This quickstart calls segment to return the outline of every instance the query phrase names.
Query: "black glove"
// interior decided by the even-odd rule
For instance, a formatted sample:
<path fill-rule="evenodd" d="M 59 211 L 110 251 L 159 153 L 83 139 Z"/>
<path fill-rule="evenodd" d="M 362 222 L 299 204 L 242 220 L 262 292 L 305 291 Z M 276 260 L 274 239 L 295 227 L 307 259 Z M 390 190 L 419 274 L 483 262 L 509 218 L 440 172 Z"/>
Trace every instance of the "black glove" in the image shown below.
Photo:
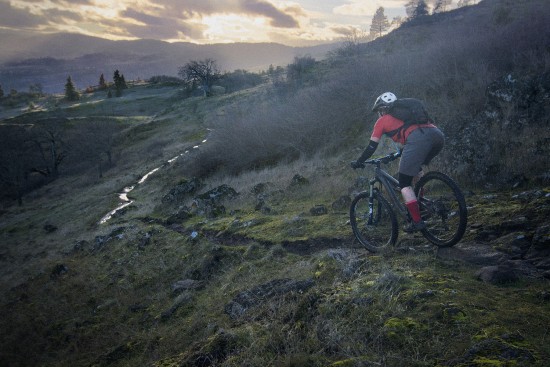
<path fill-rule="evenodd" d="M 353 169 L 364 168 L 365 166 L 365 164 L 361 162 L 357 161 L 352 161 L 350 164 L 350 165 Z"/>

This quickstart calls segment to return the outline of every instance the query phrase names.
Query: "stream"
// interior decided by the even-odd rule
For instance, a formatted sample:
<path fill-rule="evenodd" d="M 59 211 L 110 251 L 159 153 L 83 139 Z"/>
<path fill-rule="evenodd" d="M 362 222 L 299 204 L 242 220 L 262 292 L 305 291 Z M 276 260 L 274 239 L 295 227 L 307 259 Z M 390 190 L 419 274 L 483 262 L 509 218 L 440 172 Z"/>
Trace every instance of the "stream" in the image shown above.
<path fill-rule="evenodd" d="M 191 150 L 185 150 L 185 152 L 178 155 L 169 160 L 164 164 L 150 171 L 143 176 L 133 185 L 124 187 L 123 191 L 117 194 L 120 201 L 119 205 L 101 218 L 98 224 L 104 224 L 110 220 L 116 213 L 134 203 L 134 200 L 130 199 L 127 195 L 138 185 L 142 184 L 152 175 L 162 168 L 172 163 L 181 157 L 189 153 Z M 192 149 L 197 149 L 208 140 L 206 139 L 199 144 L 194 146 Z"/>

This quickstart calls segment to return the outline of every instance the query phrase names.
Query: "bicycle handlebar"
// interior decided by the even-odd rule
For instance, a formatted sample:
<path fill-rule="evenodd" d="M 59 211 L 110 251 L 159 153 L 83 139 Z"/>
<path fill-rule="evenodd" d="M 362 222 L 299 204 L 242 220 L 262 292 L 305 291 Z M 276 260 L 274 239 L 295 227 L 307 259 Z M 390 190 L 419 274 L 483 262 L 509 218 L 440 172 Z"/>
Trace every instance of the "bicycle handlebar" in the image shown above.
<path fill-rule="evenodd" d="M 401 157 L 402 151 L 401 149 L 396 152 L 389 154 L 385 156 L 373 159 L 370 159 L 364 162 L 364 164 L 370 164 L 375 165 L 386 164 L 400 157 Z"/>

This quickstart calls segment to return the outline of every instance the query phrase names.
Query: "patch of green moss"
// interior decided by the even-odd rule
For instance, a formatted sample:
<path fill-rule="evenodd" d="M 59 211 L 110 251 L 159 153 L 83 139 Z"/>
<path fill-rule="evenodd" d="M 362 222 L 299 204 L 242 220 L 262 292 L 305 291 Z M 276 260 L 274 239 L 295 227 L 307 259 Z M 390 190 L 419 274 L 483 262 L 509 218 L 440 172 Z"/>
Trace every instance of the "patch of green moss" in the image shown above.
<path fill-rule="evenodd" d="M 284 211 L 274 210 L 281 214 L 263 214 L 250 208 L 240 209 L 237 215 L 223 215 L 205 220 L 199 216 L 186 221 L 187 226 L 199 225 L 203 228 L 212 231 L 230 234 L 238 234 L 257 241 L 264 242 L 279 243 L 287 241 L 304 241 L 329 238 L 349 238 L 351 233 L 347 215 L 335 213 L 329 213 L 324 215 L 314 216 L 303 212 L 305 208 L 314 206 L 313 201 L 297 200 L 285 205 Z"/>
<path fill-rule="evenodd" d="M 335 362 L 331 364 L 330 363 L 330 367 L 352 367 L 356 365 L 356 359 L 345 359 L 347 360 L 343 360 Z"/>
<path fill-rule="evenodd" d="M 341 271 L 341 265 L 337 263 L 334 259 L 327 258 L 325 257 L 316 263 L 314 271 L 314 276 L 316 280 L 322 283 L 327 282 L 332 282 L 336 278 Z"/>
<path fill-rule="evenodd" d="M 419 326 L 419 325 L 416 321 L 409 317 L 407 317 L 403 319 L 401 319 L 397 317 L 393 317 L 388 319 L 384 322 L 384 327 L 395 330 L 395 331 L 411 329 L 420 327 Z"/>
<path fill-rule="evenodd" d="M 471 362 L 477 367 L 508 367 L 517 366 L 517 362 L 513 361 L 502 361 L 500 360 L 483 357 L 477 357 Z"/>

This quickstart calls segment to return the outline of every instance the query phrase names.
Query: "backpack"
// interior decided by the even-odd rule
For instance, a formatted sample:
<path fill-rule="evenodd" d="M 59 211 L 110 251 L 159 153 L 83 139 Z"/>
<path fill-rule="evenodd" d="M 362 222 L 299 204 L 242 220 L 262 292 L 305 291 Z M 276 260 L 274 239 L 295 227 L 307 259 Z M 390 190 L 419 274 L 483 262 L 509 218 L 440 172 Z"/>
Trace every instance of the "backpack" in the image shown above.
<path fill-rule="evenodd" d="M 412 125 L 417 124 L 423 124 L 432 123 L 433 121 L 428 114 L 421 100 L 413 98 L 401 98 L 393 102 L 388 110 L 388 114 L 404 122 L 404 125 L 397 129 L 389 132 L 387 135 L 392 136 L 403 131 L 404 131 Z"/>

